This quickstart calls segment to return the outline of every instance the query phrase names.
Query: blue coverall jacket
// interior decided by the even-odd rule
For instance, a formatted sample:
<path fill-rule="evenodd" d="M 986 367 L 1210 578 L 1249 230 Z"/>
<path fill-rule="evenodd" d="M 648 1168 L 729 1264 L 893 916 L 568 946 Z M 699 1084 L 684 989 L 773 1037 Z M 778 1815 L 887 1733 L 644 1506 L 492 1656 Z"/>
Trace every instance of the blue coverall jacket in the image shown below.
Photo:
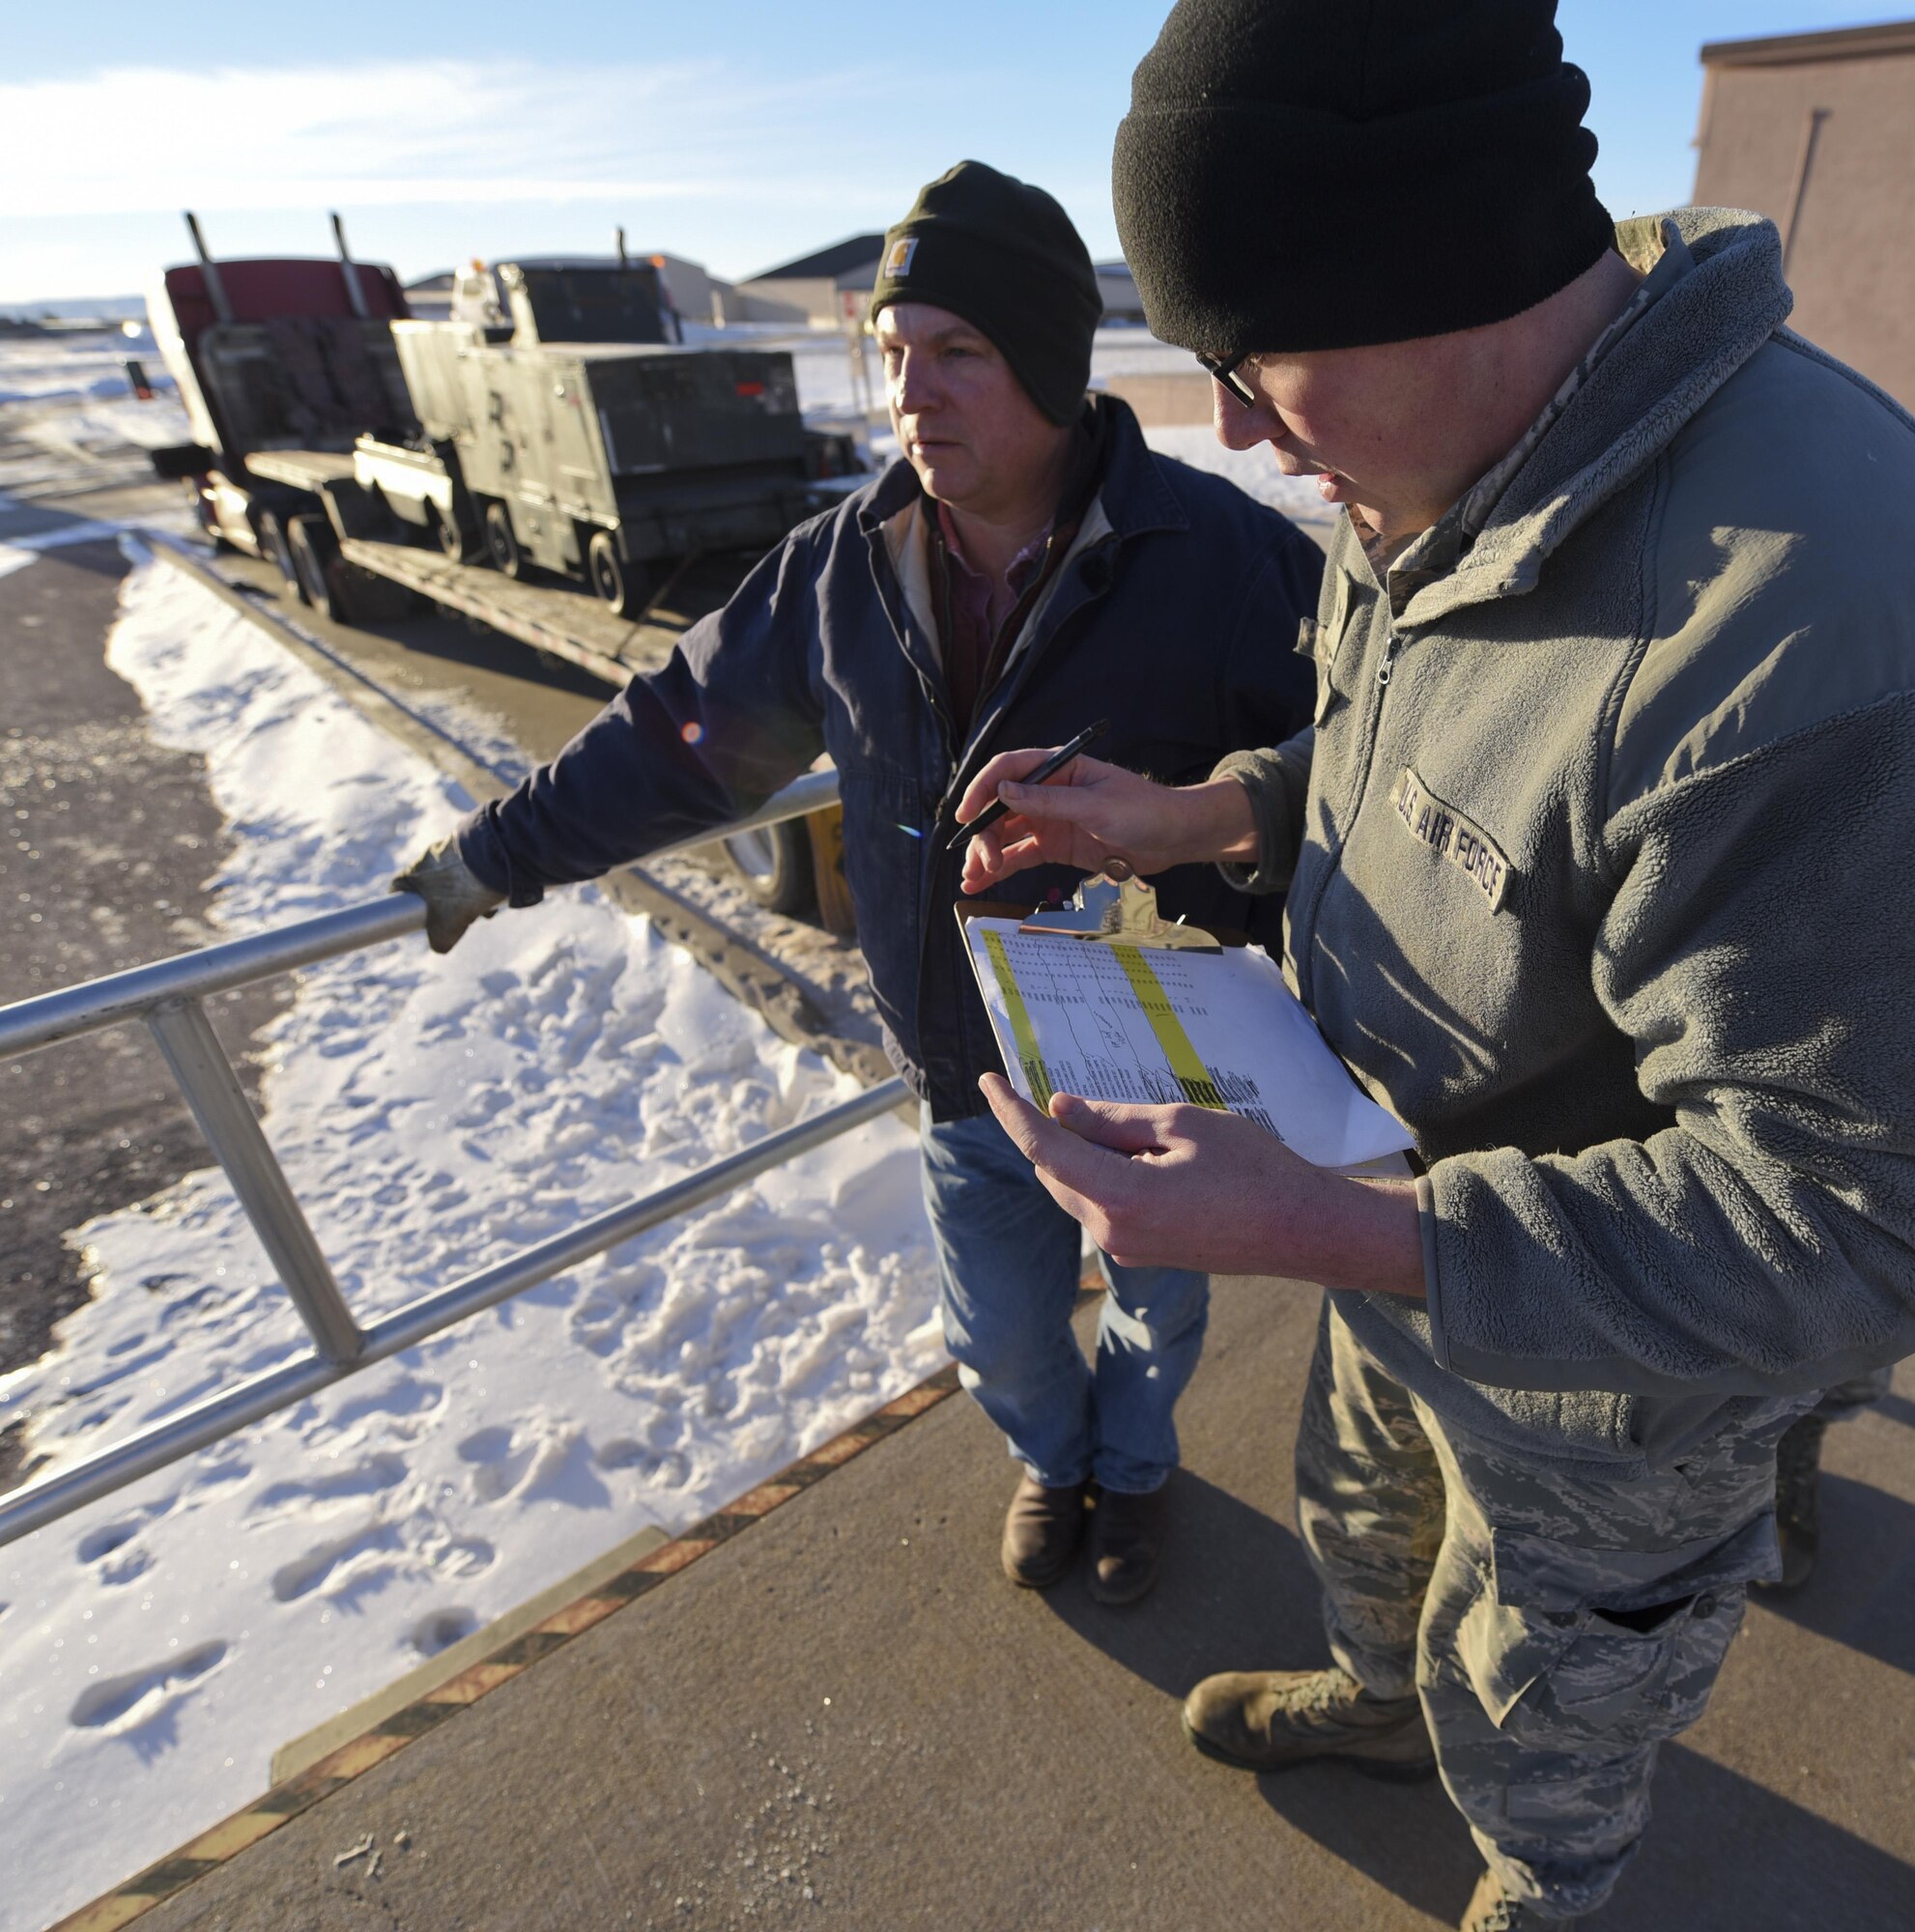
<path fill-rule="evenodd" d="M 904 461 L 790 534 L 758 564 L 725 608 L 690 628 L 663 670 L 635 679 L 548 764 L 461 827 L 460 851 L 472 871 L 520 907 L 539 900 L 546 886 L 586 879 L 752 810 L 828 752 L 841 776 L 846 871 L 862 945 L 893 1062 L 939 1120 L 982 1112 L 977 1075 L 1001 1064 L 953 918 L 962 853 L 944 850 L 967 778 L 998 751 L 1061 743 L 1100 717 L 1113 724 L 1094 754 L 1172 781 L 1200 780 L 1228 750 L 1281 743 L 1307 722 L 1315 686 L 1310 661 L 1296 654 L 1300 618 L 1314 613 L 1323 558 L 1300 530 L 1222 479 L 1153 454 L 1125 404 L 1103 397 L 1104 471 L 1078 543 L 996 686 L 982 696 L 967 739 L 957 742 L 936 639 L 905 596 L 883 527 L 921 498 L 917 477 Z M 1157 882 L 1165 912 L 1242 927 L 1250 905 L 1209 866 L 1181 867 Z M 1016 895 L 1035 903 L 1081 875 L 1049 867 L 1018 875 Z"/>

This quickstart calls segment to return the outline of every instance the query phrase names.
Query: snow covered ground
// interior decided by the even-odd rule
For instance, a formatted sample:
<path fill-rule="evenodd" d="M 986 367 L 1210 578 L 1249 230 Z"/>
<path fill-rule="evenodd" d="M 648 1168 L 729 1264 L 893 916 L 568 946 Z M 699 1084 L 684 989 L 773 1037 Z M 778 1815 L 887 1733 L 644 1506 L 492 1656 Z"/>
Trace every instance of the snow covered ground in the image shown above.
<path fill-rule="evenodd" d="M 60 334 L 0 338 L 0 403 L 55 397 L 126 398 L 130 392 L 123 365 L 128 356 L 141 360 L 153 387 L 173 387 L 149 332 L 142 328 L 136 337 L 129 337 L 117 331 L 70 335 Z"/>
<path fill-rule="evenodd" d="M 0 1927 L 28 1932 L 169 1850 L 264 1787 L 271 1751 L 646 1524 L 685 1526 L 919 1379 L 943 1359 L 911 1135 L 889 1118 L 0 1553 L 0 1840 L 8 1847 Z M 824 1064 L 779 1041 L 685 957 L 591 893 L 484 923 L 443 961 L 413 939 L 310 970 L 270 1037 L 266 1124 L 355 1307 L 371 1316 L 720 1155 L 850 1091 Z M 238 846 L 218 880 L 217 917 L 233 932 L 312 914 L 372 895 L 422 838 L 448 826 L 465 801 L 249 625 L 174 571 L 151 564 L 129 578 L 109 661 L 138 688 L 164 741 L 201 751 Z M 78 1231 L 97 1274 L 97 1298 L 65 1322 L 56 1352 L 0 1383 L 0 1416 L 34 1411 L 32 1448 L 59 1464 L 303 1347 L 302 1333 L 216 1170 Z"/>
<path fill-rule="evenodd" d="M 1151 448 L 1203 470 L 1222 475 L 1252 497 L 1274 507 L 1322 541 L 1342 514 L 1341 507 L 1325 502 L 1312 477 L 1286 477 L 1277 468 L 1273 452 L 1264 443 L 1247 450 L 1233 450 L 1219 443 L 1209 425 L 1154 426 L 1144 433 Z"/>
<path fill-rule="evenodd" d="M 1 1932 L 29 1932 L 151 1861 L 264 1788 L 272 1751 L 643 1526 L 692 1522 L 931 1371 L 943 1358 L 910 1135 L 887 1120 L 0 1553 Z M 778 1039 L 645 925 L 584 892 L 481 926 L 443 962 L 409 941 L 312 970 L 272 1034 L 266 1123 L 355 1306 L 369 1317 L 734 1149 L 848 1091 L 840 1075 Z M 150 565 L 129 578 L 109 661 L 138 688 L 162 740 L 202 752 L 238 845 L 217 882 L 216 918 L 236 933 L 363 898 L 467 802 L 249 626 L 176 573 Z M 32 1449 L 59 1464 L 303 1347 L 302 1333 L 215 1169 L 77 1232 L 97 1273 L 97 1297 L 65 1323 L 54 1354 L 0 1383 L 0 1419 L 34 1412 Z M 0 486 L 75 478 L 187 435 L 178 399 L 132 400 L 115 337 L 87 342 L 0 343 L 0 412 L 24 443 Z M 1283 479 L 1266 450 L 1233 454 L 1196 425 L 1150 431 L 1153 446 L 1231 479 L 1305 523 L 1330 520 L 1312 486 Z M 808 412 L 843 412 L 853 398 L 842 338 L 788 337 Z M 1133 328 L 1100 331 L 1093 376 L 1187 367 L 1187 357 Z M 101 526 L 79 523 L 0 548 L 0 573 Z M 523 761 L 488 720 L 444 720 L 502 770 Z"/>
<path fill-rule="evenodd" d="M 111 335 L 0 339 L 0 492 L 25 499 L 82 490 L 112 488 L 153 480 L 145 451 L 191 440 L 185 409 L 148 336 L 137 341 Z M 157 394 L 144 403 L 131 394 L 123 364 L 129 353 L 140 358 Z"/>

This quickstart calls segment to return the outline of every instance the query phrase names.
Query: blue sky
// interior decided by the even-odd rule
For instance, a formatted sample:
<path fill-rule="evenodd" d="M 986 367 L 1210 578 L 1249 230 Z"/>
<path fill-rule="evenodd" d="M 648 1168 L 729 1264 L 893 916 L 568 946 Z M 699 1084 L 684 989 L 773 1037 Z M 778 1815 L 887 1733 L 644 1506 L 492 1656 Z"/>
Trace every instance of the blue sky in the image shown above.
<path fill-rule="evenodd" d="M 681 253 L 733 278 L 898 216 L 921 183 L 968 154 L 1043 184 L 1065 202 L 1099 258 L 1117 251 L 1106 181 L 1112 132 L 1127 104 L 1130 71 L 1158 29 L 1169 0 L 969 0 L 910 8 L 854 0 L 682 0 L 676 5 L 513 0 L 330 0 L 323 12 L 200 0 L 188 11 L 95 0 L 86 6 L 10 8 L 0 41 L 0 302 L 131 292 L 185 248 L 178 210 L 198 209 L 217 253 L 320 253 L 329 246 L 324 212 L 339 207 L 360 256 L 392 261 L 409 278 L 472 254 L 605 249 L 618 221 L 635 246 Z M 1688 195 L 1702 42 L 1865 23 L 1905 14 L 1824 0 L 1562 0 L 1558 16 L 1571 54 L 1591 75 L 1599 192 L 1617 215 L 1674 204 Z"/>

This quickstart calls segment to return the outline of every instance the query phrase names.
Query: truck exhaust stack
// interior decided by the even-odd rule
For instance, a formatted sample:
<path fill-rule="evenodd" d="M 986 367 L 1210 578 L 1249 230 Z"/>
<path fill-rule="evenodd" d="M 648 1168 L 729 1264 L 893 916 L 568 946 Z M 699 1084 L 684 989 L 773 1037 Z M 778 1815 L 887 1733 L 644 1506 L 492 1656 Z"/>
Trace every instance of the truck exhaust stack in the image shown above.
<path fill-rule="evenodd" d="M 199 261 L 207 293 L 219 323 L 230 325 L 235 318 L 217 267 L 207 246 L 195 213 L 186 210 L 184 216 Z"/>
<path fill-rule="evenodd" d="M 342 218 L 336 211 L 329 215 L 349 300 L 356 316 L 362 320 L 370 320 L 370 313 L 355 264 L 349 250 Z"/>

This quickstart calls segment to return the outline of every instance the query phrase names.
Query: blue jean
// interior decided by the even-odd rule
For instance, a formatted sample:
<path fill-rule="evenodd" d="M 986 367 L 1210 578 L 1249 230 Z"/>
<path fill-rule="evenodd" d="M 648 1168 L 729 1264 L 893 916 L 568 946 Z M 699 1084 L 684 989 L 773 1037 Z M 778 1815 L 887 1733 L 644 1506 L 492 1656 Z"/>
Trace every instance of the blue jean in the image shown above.
<path fill-rule="evenodd" d="M 1198 1361 L 1208 1316 L 1208 1275 L 1185 1270 L 1122 1266 L 1100 1255 L 1108 1293 L 1101 1305 L 1094 1369 L 1085 1360 L 1069 1324 L 1080 1277 L 1082 1229 L 1044 1190 L 1035 1172 L 990 1116 L 934 1124 L 925 1109 L 921 1132 L 925 1197 L 940 1263 L 942 1328 L 964 1383 L 1008 1439 L 1011 1454 L 1046 1487 L 1068 1487 L 1091 1478 L 1111 1491 L 1140 1494 L 1158 1488 L 1179 1460 L 1173 1410 Z"/>

